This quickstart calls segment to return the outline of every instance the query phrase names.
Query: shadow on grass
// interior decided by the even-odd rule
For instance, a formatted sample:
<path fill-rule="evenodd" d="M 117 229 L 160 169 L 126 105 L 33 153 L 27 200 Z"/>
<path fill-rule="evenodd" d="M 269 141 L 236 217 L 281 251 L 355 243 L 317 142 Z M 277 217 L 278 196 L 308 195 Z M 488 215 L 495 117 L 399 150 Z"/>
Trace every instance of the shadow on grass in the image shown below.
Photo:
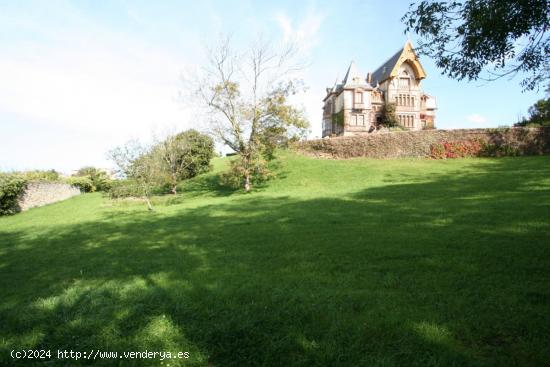
<path fill-rule="evenodd" d="M 317 366 L 451 366 L 490 365 L 543 366 L 550 360 L 546 337 L 550 328 L 550 292 L 547 287 L 550 276 L 549 222 L 550 208 L 549 168 L 535 166 L 531 160 L 505 159 L 480 164 L 477 173 L 435 176 L 428 182 L 414 182 L 369 188 L 348 197 L 299 200 L 290 197 L 262 198 L 254 195 L 233 202 L 184 210 L 175 215 L 123 214 L 83 225 L 52 228 L 38 238 L 28 233 L 0 232 L 3 252 L 0 258 L 0 319 L 2 323 L 0 358 L 2 365 L 18 364 L 9 358 L 9 350 L 19 347 L 55 349 L 129 351 L 190 351 L 190 361 L 172 360 L 169 365 L 242 366 L 268 365 Z M 151 366 L 152 360 L 117 360 L 116 364 Z M 114 365 L 112 360 L 98 360 L 96 365 Z M 85 359 L 70 364 L 90 364 Z"/>

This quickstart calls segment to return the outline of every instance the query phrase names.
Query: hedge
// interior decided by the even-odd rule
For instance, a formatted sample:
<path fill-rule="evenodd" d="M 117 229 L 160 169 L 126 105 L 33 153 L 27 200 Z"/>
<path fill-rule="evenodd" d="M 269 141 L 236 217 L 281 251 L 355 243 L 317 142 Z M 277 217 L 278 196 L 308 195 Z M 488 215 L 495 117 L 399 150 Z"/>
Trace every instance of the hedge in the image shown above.
<path fill-rule="evenodd" d="M 12 214 L 17 213 L 20 209 L 18 204 L 19 200 L 24 193 L 27 183 L 25 179 L 17 175 L 0 173 L 0 215 L 8 215 Z"/>
<path fill-rule="evenodd" d="M 96 188 L 93 183 L 89 176 L 84 176 L 82 177 L 69 177 L 65 180 L 67 183 L 80 189 L 80 191 L 85 193 L 92 192 L 96 191 Z"/>
<path fill-rule="evenodd" d="M 355 157 L 384 158 L 416 157 L 449 158 L 464 156 L 460 151 L 477 152 L 473 156 L 535 155 L 550 154 L 550 127 L 540 127 L 538 128 L 467 129 L 453 130 L 429 130 L 377 133 L 361 136 L 342 137 L 319 139 L 299 142 L 295 145 L 296 149 L 308 155 L 327 158 L 351 158 Z M 443 156 L 433 156 L 438 154 Z"/>

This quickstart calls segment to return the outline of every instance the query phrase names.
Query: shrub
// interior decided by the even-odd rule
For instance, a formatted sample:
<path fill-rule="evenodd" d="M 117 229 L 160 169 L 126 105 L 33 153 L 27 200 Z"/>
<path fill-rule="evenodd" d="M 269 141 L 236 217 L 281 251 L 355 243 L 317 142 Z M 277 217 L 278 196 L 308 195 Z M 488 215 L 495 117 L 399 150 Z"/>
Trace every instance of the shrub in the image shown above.
<path fill-rule="evenodd" d="M 59 173 L 52 169 L 53 170 L 35 170 L 29 171 L 19 172 L 16 174 L 28 181 L 59 181 L 60 177 Z"/>
<path fill-rule="evenodd" d="M 396 104 L 392 102 L 391 102 L 384 104 L 382 108 L 382 123 L 387 127 L 394 127 L 399 125 L 399 122 L 396 113 Z"/>
<path fill-rule="evenodd" d="M 110 198 L 114 199 L 121 198 L 134 197 L 138 197 L 142 196 L 142 192 L 141 188 L 138 183 L 132 180 L 116 180 L 118 181 L 113 181 L 111 186 L 108 192 Z"/>
<path fill-rule="evenodd" d="M 88 177 L 70 177 L 65 181 L 71 185 L 72 185 L 80 189 L 81 192 L 87 193 L 96 191 L 96 187 L 93 184 L 92 180 Z"/>
<path fill-rule="evenodd" d="M 78 170 L 73 176 L 78 177 L 85 177 L 89 178 L 95 188 L 94 191 L 108 191 L 111 185 L 111 181 L 107 175 L 105 171 L 91 166 L 86 166 L 88 167 L 83 167 Z"/>
<path fill-rule="evenodd" d="M 460 141 L 449 141 L 439 142 L 431 145 L 430 150 L 430 157 L 436 159 L 456 158 L 469 157 L 475 157 L 480 155 L 484 146 L 482 142 L 476 139 Z"/>
<path fill-rule="evenodd" d="M 489 143 L 479 140 L 467 140 L 465 141 L 447 141 L 436 143 L 431 145 L 430 153 L 430 157 L 436 159 L 456 158 L 467 157 L 477 157 L 481 156 L 490 157 L 515 156 L 521 155 L 520 149 L 510 143 L 501 143 L 497 144 L 493 143 Z"/>
<path fill-rule="evenodd" d="M 486 143 L 480 152 L 480 156 L 494 157 L 513 156 L 517 156 L 522 154 L 518 147 L 516 147 L 508 143 L 500 144 L 494 144 Z"/>
<path fill-rule="evenodd" d="M 124 180 L 115 180 L 111 181 L 111 185 L 107 193 L 111 199 L 126 198 L 134 197 L 135 198 L 144 196 L 143 185 L 135 180 L 131 179 L 126 179 Z M 171 188 L 169 183 L 164 183 L 151 188 L 150 193 L 152 195 L 161 195 L 170 192 Z"/>
<path fill-rule="evenodd" d="M 10 174 L 0 174 L 0 215 L 6 215 L 13 214 L 19 211 L 18 202 L 20 198 L 23 194 L 27 185 L 27 181 L 22 177 L 18 175 Z"/>
<path fill-rule="evenodd" d="M 236 189 L 243 187 L 243 182 L 246 168 L 243 165 L 242 160 L 239 158 L 232 160 L 230 164 L 230 169 L 220 175 L 221 184 Z M 252 167 L 249 168 L 250 172 L 251 184 L 260 184 L 270 179 L 273 175 L 268 168 L 267 163 L 262 157 L 257 157 Z"/>

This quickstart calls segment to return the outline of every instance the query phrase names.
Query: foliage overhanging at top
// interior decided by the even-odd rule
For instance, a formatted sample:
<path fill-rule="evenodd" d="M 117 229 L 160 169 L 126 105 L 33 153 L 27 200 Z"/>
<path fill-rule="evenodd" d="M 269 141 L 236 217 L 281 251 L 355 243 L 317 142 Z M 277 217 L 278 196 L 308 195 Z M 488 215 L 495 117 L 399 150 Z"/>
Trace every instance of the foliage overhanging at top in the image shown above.
<path fill-rule="evenodd" d="M 537 89 L 541 86 L 547 90 L 550 90 L 550 39 L 548 35 L 550 11 L 548 0 L 487 0 L 443 1 L 424 0 L 417 4 L 412 4 L 402 20 L 406 26 L 405 32 L 413 31 L 420 36 L 418 51 L 435 59 L 436 65 L 449 77 L 459 80 L 475 80 L 479 79 L 491 81 L 507 76 L 512 77 L 519 73 L 524 74 L 520 83 L 524 91 Z"/>

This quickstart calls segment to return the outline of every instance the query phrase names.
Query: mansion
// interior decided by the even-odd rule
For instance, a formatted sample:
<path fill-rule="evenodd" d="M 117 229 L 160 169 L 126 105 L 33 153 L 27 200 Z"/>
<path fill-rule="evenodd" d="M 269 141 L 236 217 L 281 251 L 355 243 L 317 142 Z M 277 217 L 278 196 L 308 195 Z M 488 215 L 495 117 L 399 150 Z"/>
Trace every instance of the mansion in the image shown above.
<path fill-rule="evenodd" d="M 324 99 L 322 136 L 340 136 L 359 135 L 373 132 L 383 121 L 383 111 L 386 103 L 394 103 L 396 116 L 401 127 L 411 130 L 419 130 L 427 128 L 434 128 L 436 104 L 435 98 L 424 93 L 421 87 L 421 80 L 425 78 L 426 74 L 411 44 L 408 40 L 406 45 L 375 71 L 364 76 L 360 74 L 354 62 L 351 63 L 342 82 L 336 82 L 333 87 L 327 89 L 327 94 Z"/>

